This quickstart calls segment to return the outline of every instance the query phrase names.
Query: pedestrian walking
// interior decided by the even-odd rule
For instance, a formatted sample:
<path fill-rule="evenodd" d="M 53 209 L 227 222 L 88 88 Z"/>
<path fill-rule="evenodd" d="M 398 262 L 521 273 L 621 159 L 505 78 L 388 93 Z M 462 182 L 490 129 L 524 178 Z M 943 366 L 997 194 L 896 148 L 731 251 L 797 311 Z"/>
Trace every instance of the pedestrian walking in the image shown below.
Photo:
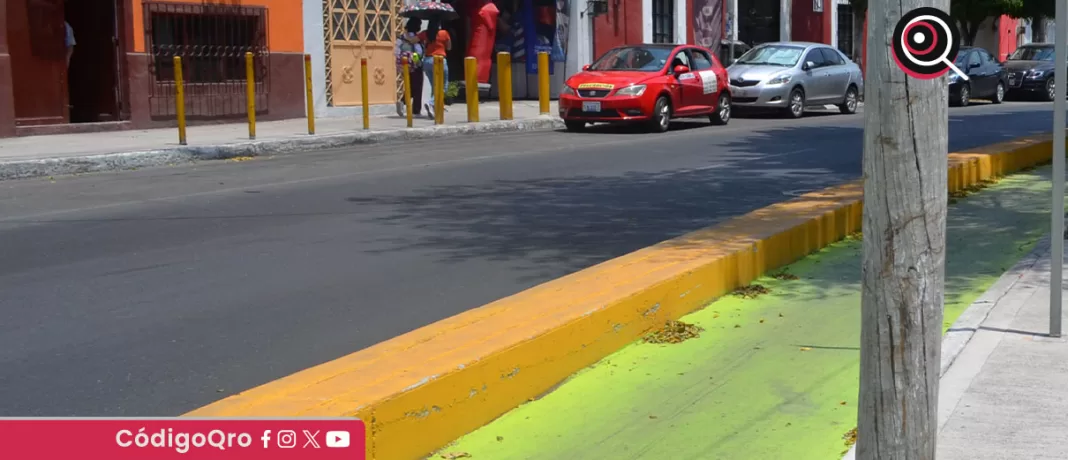
<path fill-rule="evenodd" d="M 403 71 L 403 64 L 406 59 L 409 63 L 409 70 L 411 97 L 411 101 L 400 101 L 397 105 L 397 114 L 402 117 L 406 116 L 406 104 L 411 104 L 413 116 L 421 116 L 423 83 L 424 79 L 422 70 L 424 50 L 418 34 L 421 28 L 421 19 L 411 18 L 406 22 L 404 33 L 397 40 L 395 48 L 396 63 L 398 75 Z"/>
<path fill-rule="evenodd" d="M 446 57 L 452 46 L 451 35 L 443 29 L 440 19 L 429 20 L 428 29 L 420 33 L 419 37 L 423 43 L 424 52 L 426 56 L 423 68 L 431 84 L 430 102 L 425 107 L 428 118 L 434 118 L 435 97 L 434 66 L 434 59 L 437 55 L 442 57 L 443 84 L 447 88 L 449 80 L 449 72 Z"/>
<path fill-rule="evenodd" d="M 74 33 L 73 29 L 70 24 L 66 21 L 64 21 L 65 31 L 65 37 L 66 59 L 67 66 L 69 67 L 71 58 L 74 52 L 74 48 L 77 44 Z"/>

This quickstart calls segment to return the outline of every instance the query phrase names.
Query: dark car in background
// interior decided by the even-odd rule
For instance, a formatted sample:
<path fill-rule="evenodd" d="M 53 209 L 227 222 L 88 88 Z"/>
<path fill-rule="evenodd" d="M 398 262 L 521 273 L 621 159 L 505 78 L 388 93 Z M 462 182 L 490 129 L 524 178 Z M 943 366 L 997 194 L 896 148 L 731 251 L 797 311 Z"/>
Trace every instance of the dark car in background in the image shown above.
<path fill-rule="evenodd" d="M 950 104 L 954 106 L 967 106 L 972 98 L 987 99 L 996 104 L 1001 103 L 1004 99 L 1009 85 L 1008 74 L 1004 66 L 985 49 L 974 47 L 961 47 L 954 64 L 969 77 L 965 80 L 952 70 L 948 74 Z"/>
<path fill-rule="evenodd" d="M 1036 96 L 1046 101 L 1053 101 L 1055 97 L 1053 73 L 1054 69 L 1054 44 L 1028 44 L 1020 47 L 1008 57 L 1004 64 L 1009 74 L 1008 81 L 1009 97 L 1020 95 Z"/>

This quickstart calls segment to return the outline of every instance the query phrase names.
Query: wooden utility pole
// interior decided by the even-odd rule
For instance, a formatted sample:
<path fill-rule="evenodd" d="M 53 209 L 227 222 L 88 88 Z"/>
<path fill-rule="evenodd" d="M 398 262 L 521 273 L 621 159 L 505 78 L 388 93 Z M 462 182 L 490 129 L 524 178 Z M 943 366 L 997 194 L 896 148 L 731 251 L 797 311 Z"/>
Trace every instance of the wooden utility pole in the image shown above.
<path fill-rule="evenodd" d="M 948 118 L 946 77 L 924 80 L 910 77 L 895 65 L 890 47 L 896 23 L 906 12 L 919 7 L 933 7 L 948 12 L 949 0 L 901 0 L 893 2 L 874 1 L 869 4 L 869 19 L 863 164 L 864 184 L 861 352 L 861 366 L 856 459 L 861 460 L 934 460 L 936 452 L 938 391 L 943 312 L 947 180 Z"/>

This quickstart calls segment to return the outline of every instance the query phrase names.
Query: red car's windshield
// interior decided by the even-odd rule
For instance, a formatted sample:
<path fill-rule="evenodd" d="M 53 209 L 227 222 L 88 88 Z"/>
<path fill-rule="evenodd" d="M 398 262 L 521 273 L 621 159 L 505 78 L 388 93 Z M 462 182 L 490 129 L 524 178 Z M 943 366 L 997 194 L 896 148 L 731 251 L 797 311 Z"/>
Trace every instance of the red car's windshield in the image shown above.
<path fill-rule="evenodd" d="M 616 48 L 608 52 L 590 66 L 589 70 L 596 71 L 637 71 L 654 72 L 663 69 L 673 49 L 665 47 L 644 47 L 636 46 Z"/>

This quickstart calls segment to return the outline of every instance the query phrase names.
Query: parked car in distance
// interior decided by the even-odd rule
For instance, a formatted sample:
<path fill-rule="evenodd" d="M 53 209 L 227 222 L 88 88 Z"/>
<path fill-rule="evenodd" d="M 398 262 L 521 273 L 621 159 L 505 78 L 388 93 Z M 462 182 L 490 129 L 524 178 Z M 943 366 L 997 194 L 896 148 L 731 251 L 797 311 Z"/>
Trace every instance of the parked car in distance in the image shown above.
<path fill-rule="evenodd" d="M 949 99 L 950 105 L 962 107 L 969 105 L 972 98 L 987 99 L 996 104 L 1000 103 L 1004 100 L 1009 83 L 1008 75 L 1004 66 L 986 50 L 978 47 L 961 47 L 954 62 L 957 67 L 969 77 L 965 80 L 954 71 L 950 71 L 947 75 L 949 87 Z"/>
<path fill-rule="evenodd" d="M 729 67 L 732 63 L 738 59 L 752 48 L 750 45 L 740 41 L 735 41 L 734 44 L 733 56 L 731 53 L 731 40 L 727 39 L 723 39 L 720 43 L 720 52 L 718 56 L 721 63 L 723 63 Z"/>
<path fill-rule="evenodd" d="M 1053 73 L 1054 69 L 1054 44 L 1028 44 L 1017 48 L 1007 59 L 1004 63 L 1007 73 L 1008 96 L 1012 97 L 1023 95 L 1037 96 L 1045 101 L 1053 101 L 1055 97 Z"/>
<path fill-rule="evenodd" d="M 713 124 L 722 125 L 730 121 L 732 103 L 725 69 L 708 49 L 687 45 L 644 44 L 623 46 L 611 49 L 593 63 L 583 67 L 582 71 L 568 78 L 559 98 L 559 113 L 569 131 L 581 131 L 590 123 L 641 123 L 654 132 L 666 132 L 672 118 L 707 117 Z"/>
<path fill-rule="evenodd" d="M 842 113 L 849 114 L 856 112 L 860 98 L 863 94 L 864 84 L 860 67 L 837 50 L 825 44 L 801 42 L 777 42 L 758 45 L 745 54 L 727 69 L 730 80 L 730 89 L 735 107 L 747 107 L 777 109 L 794 118 L 802 117 L 806 106 L 837 105 Z"/>

